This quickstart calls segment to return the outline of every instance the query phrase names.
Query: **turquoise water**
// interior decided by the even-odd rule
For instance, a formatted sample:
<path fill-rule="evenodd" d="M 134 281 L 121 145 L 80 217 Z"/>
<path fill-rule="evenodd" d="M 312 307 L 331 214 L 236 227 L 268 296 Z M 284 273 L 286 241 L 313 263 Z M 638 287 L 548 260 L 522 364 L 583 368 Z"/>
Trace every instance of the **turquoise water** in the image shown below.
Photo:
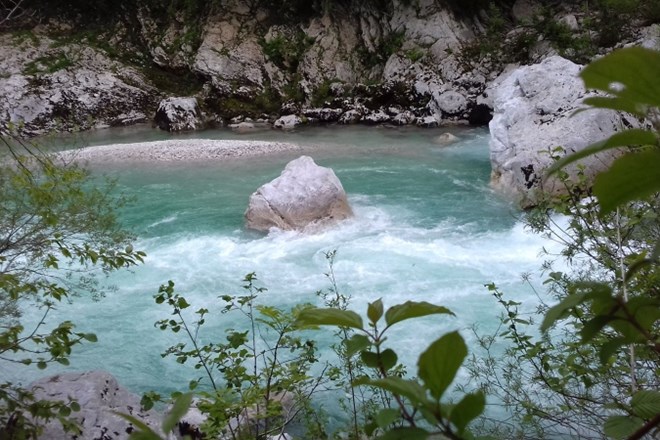
<path fill-rule="evenodd" d="M 328 287 L 326 251 L 338 250 L 334 269 L 340 290 L 352 296 L 352 308 L 364 313 L 367 303 L 381 297 L 386 306 L 409 300 L 423 300 L 448 306 L 458 316 L 433 318 L 405 325 L 392 341 L 403 362 L 413 366 L 420 351 L 444 332 L 459 328 L 469 344 L 474 338 L 469 330 L 475 324 L 485 331 L 496 327 L 499 310 L 483 285 L 494 281 L 514 299 L 531 295 L 520 280 L 520 273 L 537 272 L 544 240 L 525 231 L 518 219 L 519 213 L 489 189 L 488 132 L 482 129 L 450 129 L 461 140 L 446 147 L 435 144 L 433 138 L 445 131 L 412 128 L 318 127 L 287 133 L 268 131 L 242 135 L 220 130 L 191 134 L 186 137 L 279 140 L 298 143 L 321 165 L 332 167 L 344 186 L 356 216 L 327 231 L 314 235 L 277 231 L 266 234 L 245 230 L 243 216 L 250 193 L 279 174 L 287 162 L 300 153 L 191 166 L 186 164 L 154 165 L 108 165 L 93 171 L 116 178 L 123 193 L 137 196 L 137 204 L 121 212 L 124 223 L 140 236 L 135 246 L 148 254 L 146 263 L 130 272 L 113 274 L 108 281 L 119 289 L 99 302 L 83 297 L 62 306 L 50 320 L 73 319 L 81 330 L 97 333 L 100 342 L 82 347 L 73 354 L 71 370 L 104 369 L 117 376 L 121 383 L 138 394 L 147 390 L 170 391 L 183 388 L 197 373 L 159 355 L 178 339 L 153 327 L 154 321 L 168 317 L 168 308 L 154 304 L 153 296 L 161 285 L 171 279 L 194 307 L 217 308 L 219 294 L 242 294 L 241 281 L 245 274 L 256 271 L 261 284 L 269 289 L 260 301 L 285 308 L 304 301 L 321 305 L 315 293 Z M 87 136 L 84 143 L 95 144 L 163 139 L 170 136 L 158 130 L 105 130 Z M 218 313 L 209 322 L 201 336 L 202 342 L 224 337 L 223 330 L 235 324 Z M 28 373 L 16 371 L 17 379 L 28 381 L 44 373 L 35 371 Z M 319 339 L 327 341 L 329 332 L 319 332 Z"/>

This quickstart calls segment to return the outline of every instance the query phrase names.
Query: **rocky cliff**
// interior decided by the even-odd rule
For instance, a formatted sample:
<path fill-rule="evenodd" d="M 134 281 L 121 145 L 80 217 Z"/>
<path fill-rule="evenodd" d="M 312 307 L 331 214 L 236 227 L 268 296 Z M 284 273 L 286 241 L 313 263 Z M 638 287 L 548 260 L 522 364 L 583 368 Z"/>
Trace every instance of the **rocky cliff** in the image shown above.
<path fill-rule="evenodd" d="M 310 2 L 264 1 L 225 0 L 216 2 L 181 2 L 181 8 L 164 9 L 156 1 L 130 6 L 130 2 L 118 2 L 116 8 L 107 10 L 105 20 L 80 12 L 71 15 L 51 7 L 36 26 L 26 25 L 0 35 L 0 129 L 6 131 L 10 123 L 26 134 L 36 134 L 53 129 L 62 130 L 135 123 L 151 119 L 159 100 L 171 95 L 196 97 L 208 122 L 221 123 L 239 117 L 272 119 L 296 112 L 308 120 L 436 125 L 447 122 L 487 123 L 490 114 L 480 99 L 488 81 L 499 72 L 465 61 L 461 50 L 485 31 L 477 16 L 458 15 L 441 1 L 422 0 Z M 187 10 L 184 4 L 209 4 Z"/>

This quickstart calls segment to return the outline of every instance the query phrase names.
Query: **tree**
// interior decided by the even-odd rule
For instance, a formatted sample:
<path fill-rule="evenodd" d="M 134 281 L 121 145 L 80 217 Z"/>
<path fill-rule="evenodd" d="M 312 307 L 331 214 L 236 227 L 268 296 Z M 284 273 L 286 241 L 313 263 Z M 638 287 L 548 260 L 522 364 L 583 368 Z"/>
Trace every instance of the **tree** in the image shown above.
<path fill-rule="evenodd" d="M 99 282 L 99 275 L 140 263 L 146 254 L 131 247 L 132 236 L 120 227 L 116 211 L 128 201 L 124 197 L 114 195 L 112 184 L 97 187 L 89 172 L 75 164 L 67 163 L 39 151 L 37 147 L 15 136 L 0 137 L 4 155 L 0 162 L 0 356 L 1 371 L 33 364 L 42 370 L 53 362 L 68 365 L 72 347 L 85 341 L 95 342 L 95 334 L 78 332 L 71 321 L 61 322 L 53 328 L 46 326 L 46 317 L 62 301 L 84 293 L 100 297 L 106 292 Z M 37 434 L 39 421 L 57 417 L 70 429 L 74 426 L 65 419 L 72 410 L 78 409 L 77 403 L 37 402 L 30 392 L 7 381 L 0 384 L 0 433 L 15 439 Z M 22 307 L 39 307 L 42 318 L 33 328 L 25 328 L 21 319 Z"/>

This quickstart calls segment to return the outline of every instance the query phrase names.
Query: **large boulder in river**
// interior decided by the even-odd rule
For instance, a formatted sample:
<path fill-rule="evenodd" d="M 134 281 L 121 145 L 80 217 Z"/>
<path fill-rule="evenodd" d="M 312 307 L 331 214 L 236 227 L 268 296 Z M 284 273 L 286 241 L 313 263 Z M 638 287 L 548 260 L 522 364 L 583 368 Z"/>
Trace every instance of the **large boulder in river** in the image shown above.
<path fill-rule="evenodd" d="M 193 97 L 171 97 L 161 101 L 159 105 L 154 119 L 159 128 L 172 132 L 195 130 L 203 126 L 202 114 L 198 106 L 197 100 Z"/>
<path fill-rule="evenodd" d="M 274 227 L 286 230 L 295 230 L 308 231 L 330 225 L 352 216 L 352 211 L 347 201 L 346 194 L 339 180 L 330 168 L 320 167 L 309 156 L 302 156 L 287 164 L 281 175 L 272 181 L 262 186 L 250 196 L 248 209 L 245 214 L 248 228 L 265 231 Z"/>
<path fill-rule="evenodd" d="M 552 163 L 549 151 L 561 145 L 568 154 L 578 151 L 593 143 L 610 136 L 621 127 L 640 125 L 635 119 L 609 110 L 593 109 L 576 113 L 577 109 L 583 107 L 582 100 L 588 95 L 578 75 L 582 67 L 557 55 L 546 59 L 539 64 L 521 67 L 507 74 L 506 78 L 501 78 L 495 92 L 493 118 L 490 123 L 490 156 L 492 169 L 491 182 L 493 187 L 517 201 L 523 207 L 533 206 L 538 202 L 539 193 L 550 194 L 561 191 L 564 187 L 554 179 L 547 178 L 543 173 Z M 608 152 L 582 160 L 587 167 L 587 179 L 607 167 L 615 156 L 617 152 Z M 576 172 L 574 167 L 568 170 L 569 174 Z"/>
<path fill-rule="evenodd" d="M 78 412 L 72 413 L 72 417 L 79 423 L 82 430 L 81 435 L 75 437 L 70 433 L 65 433 L 58 421 L 51 421 L 45 425 L 44 430 L 40 438 L 51 440 L 78 438 L 83 440 L 100 439 L 108 440 L 119 439 L 126 439 L 131 432 L 135 429 L 131 423 L 115 414 L 115 412 L 131 415 L 149 426 L 156 432 L 160 432 L 162 417 L 153 411 L 141 411 L 140 398 L 120 386 L 115 378 L 107 372 L 99 371 L 91 371 L 79 373 L 64 373 L 41 379 L 33 383 L 31 387 L 36 399 L 67 402 L 70 398 L 76 400 L 82 409 Z"/>

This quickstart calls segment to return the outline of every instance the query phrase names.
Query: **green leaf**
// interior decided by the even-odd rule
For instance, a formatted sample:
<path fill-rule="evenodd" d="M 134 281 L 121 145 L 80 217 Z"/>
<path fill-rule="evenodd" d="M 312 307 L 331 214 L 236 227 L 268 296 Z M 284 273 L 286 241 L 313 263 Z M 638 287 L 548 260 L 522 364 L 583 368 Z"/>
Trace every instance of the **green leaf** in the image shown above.
<path fill-rule="evenodd" d="M 650 390 L 642 390 L 634 394 L 631 400 L 631 407 L 636 415 L 643 419 L 651 419 L 659 415 L 660 415 L 660 391 Z"/>
<path fill-rule="evenodd" d="M 640 47 L 631 47 L 612 52 L 606 56 L 592 62 L 583 69 L 580 74 L 587 89 L 598 89 L 614 96 L 607 108 L 630 108 L 629 112 L 644 116 L 645 112 L 643 106 L 649 106 L 660 107 L 660 83 L 657 78 L 660 71 L 660 52 Z M 619 86 L 613 87 L 613 83 Z"/>
<path fill-rule="evenodd" d="M 177 307 L 180 309 L 184 309 L 189 307 L 190 305 L 186 300 L 184 297 L 179 297 L 177 301 Z"/>
<path fill-rule="evenodd" d="M 555 173 L 562 168 L 585 157 L 607 150 L 620 147 L 633 146 L 655 145 L 659 142 L 656 134 L 650 131 L 641 129 L 630 129 L 614 134 L 605 140 L 593 144 L 575 153 L 567 155 L 557 161 L 548 169 L 547 174 L 551 174 Z"/>
<path fill-rule="evenodd" d="M 351 357 L 358 352 L 360 352 L 368 348 L 372 344 L 367 336 L 360 334 L 355 334 L 349 339 L 345 341 L 346 351 L 346 356 L 350 358 Z"/>
<path fill-rule="evenodd" d="M 397 354 L 391 349 L 384 349 L 380 354 L 380 359 L 383 369 L 387 371 L 394 367 L 397 363 L 398 359 Z"/>
<path fill-rule="evenodd" d="M 654 149 L 637 153 L 628 154 L 616 160 L 608 170 L 598 175 L 595 180 L 593 190 L 599 201 L 603 214 L 613 211 L 618 206 L 630 201 L 643 199 L 660 190 L 660 149 Z"/>
<path fill-rule="evenodd" d="M 414 381 L 401 378 L 394 376 L 380 379 L 372 379 L 365 377 L 355 380 L 353 384 L 357 386 L 362 385 L 366 385 L 376 387 L 400 396 L 406 397 L 410 402 L 416 405 L 422 405 L 427 403 L 426 393 L 423 387 L 418 383 Z"/>
<path fill-rule="evenodd" d="M 567 311 L 586 300 L 587 294 L 585 293 L 575 293 L 567 296 L 558 304 L 550 308 L 546 313 L 540 329 L 545 332 L 554 325 L 555 321 L 562 318 Z"/>
<path fill-rule="evenodd" d="M 450 421 L 456 426 L 459 435 L 463 433 L 468 424 L 482 413 L 485 407 L 485 397 L 482 391 L 476 391 L 478 392 L 466 394 L 461 401 L 452 408 L 450 415 Z"/>
<path fill-rule="evenodd" d="M 379 427 L 383 429 L 390 425 L 399 419 L 401 415 L 401 411 L 399 409 L 391 408 L 385 408 L 380 410 L 375 417 L 375 419 Z"/>
<path fill-rule="evenodd" d="M 378 320 L 382 317 L 383 313 L 383 304 L 381 298 L 376 301 L 368 304 L 367 315 L 371 323 L 376 324 Z"/>
<path fill-rule="evenodd" d="M 193 394 L 191 393 L 185 393 L 177 398 L 169 412 L 166 417 L 163 421 L 162 426 L 163 432 L 168 433 L 172 431 L 180 420 L 187 412 L 192 402 Z"/>
<path fill-rule="evenodd" d="M 87 333 L 83 335 L 83 338 L 88 341 L 94 343 L 96 343 L 98 340 L 97 336 L 93 333 Z"/>
<path fill-rule="evenodd" d="M 585 323 L 583 327 L 580 331 L 581 339 L 582 343 L 586 343 L 593 339 L 606 325 L 614 319 L 612 316 L 608 316 L 596 315 L 595 317 Z"/>
<path fill-rule="evenodd" d="M 428 438 L 430 434 L 429 432 L 421 428 L 415 427 L 403 427 L 399 428 L 396 428 L 386 432 L 386 433 L 379 438 L 379 440 L 424 440 Z"/>
<path fill-rule="evenodd" d="M 78 402 L 74 401 L 72 401 L 69 406 L 70 406 L 71 410 L 75 412 L 79 412 L 81 409 L 81 408 Z"/>
<path fill-rule="evenodd" d="M 420 355 L 418 362 L 418 375 L 423 381 L 433 397 L 438 401 L 454 379 L 456 374 L 467 354 L 467 347 L 463 339 L 458 332 L 452 332 L 443 336 L 431 344 L 427 350 Z"/>
<path fill-rule="evenodd" d="M 304 326 L 315 326 L 328 325 L 361 329 L 363 328 L 363 323 L 362 319 L 357 313 L 350 311 L 342 310 L 334 308 L 309 308 L 301 311 L 297 318 L 297 324 Z"/>
<path fill-rule="evenodd" d="M 643 425 L 643 420 L 636 417 L 622 416 L 611 416 L 604 422 L 604 432 L 606 436 L 618 440 L 627 438 L 636 431 Z"/>
<path fill-rule="evenodd" d="M 363 351 L 360 353 L 360 357 L 362 361 L 367 367 L 377 369 L 379 368 L 379 361 L 378 354 L 374 352 L 368 351 Z"/>
<path fill-rule="evenodd" d="M 615 355 L 620 348 L 627 343 L 626 338 L 616 337 L 609 340 L 601 346 L 599 352 L 599 356 L 600 362 L 604 365 L 608 363 L 612 356 Z"/>
<path fill-rule="evenodd" d="M 385 319 L 388 326 L 391 326 L 401 321 L 413 318 L 436 314 L 448 314 L 454 316 L 454 313 L 445 307 L 439 306 L 426 302 L 418 302 L 409 301 L 389 308 L 385 314 Z"/>
<path fill-rule="evenodd" d="M 44 361 L 39 361 L 37 364 L 37 368 L 41 370 L 46 369 L 47 367 L 47 363 Z"/>

